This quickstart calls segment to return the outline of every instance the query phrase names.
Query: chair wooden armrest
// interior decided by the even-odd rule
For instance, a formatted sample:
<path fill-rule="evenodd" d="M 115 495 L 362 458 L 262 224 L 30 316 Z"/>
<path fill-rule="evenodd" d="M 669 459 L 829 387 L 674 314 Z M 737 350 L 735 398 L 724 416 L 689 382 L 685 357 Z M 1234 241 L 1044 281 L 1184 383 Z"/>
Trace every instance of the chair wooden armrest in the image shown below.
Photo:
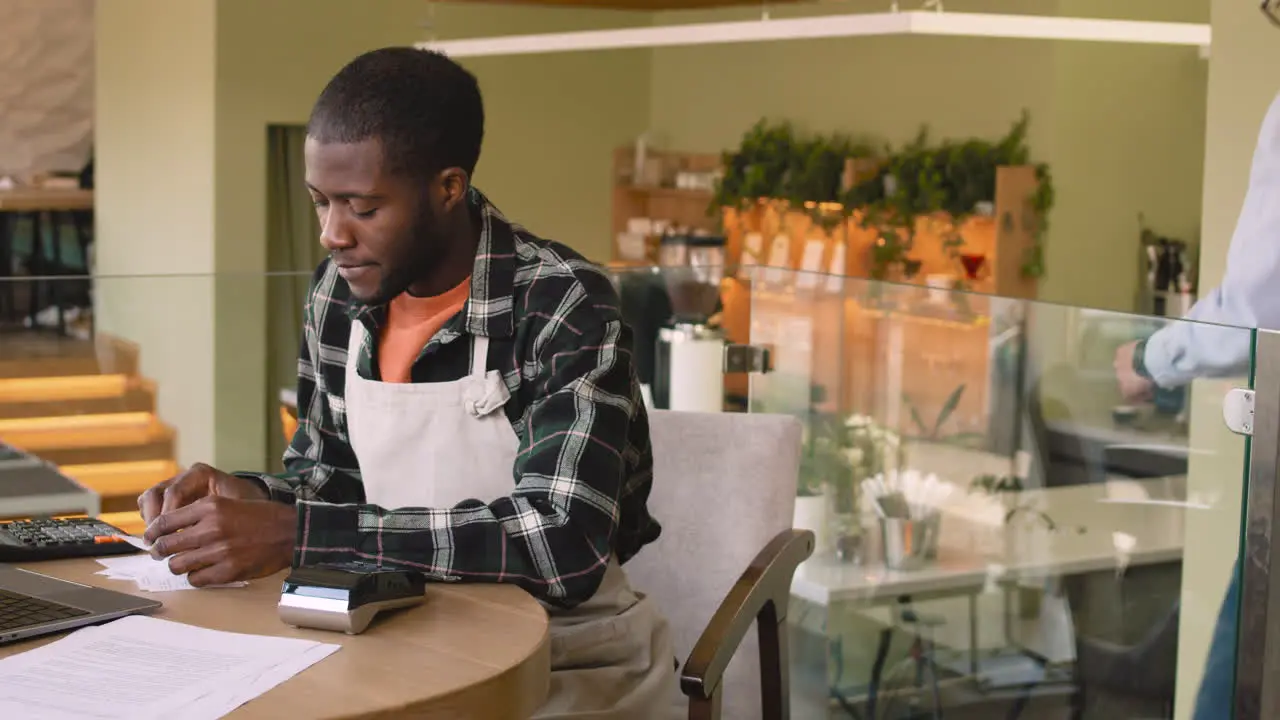
<path fill-rule="evenodd" d="M 690 699 L 689 716 L 690 720 L 719 720 L 721 700 L 721 681 L 731 659 L 744 639 L 753 621 L 757 621 L 760 656 L 762 706 L 765 719 L 786 717 L 788 713 L 789 686 L 785 622 L 793 577 L 799 565 L 812 554 L 815 546 L 815 534 L 807 530 L 789 530 L 776 535 L 753 560 L 731 589 L 699 638 L 681 672 L 681 690 Z"/>

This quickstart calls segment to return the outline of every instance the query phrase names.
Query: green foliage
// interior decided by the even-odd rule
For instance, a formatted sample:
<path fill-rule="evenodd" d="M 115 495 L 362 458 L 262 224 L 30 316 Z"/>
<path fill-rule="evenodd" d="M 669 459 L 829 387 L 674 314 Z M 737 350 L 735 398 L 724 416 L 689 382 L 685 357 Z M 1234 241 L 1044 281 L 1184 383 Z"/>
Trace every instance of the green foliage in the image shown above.
<path fill-rule="evenodd" d="M 927 128 L 922 128 L 914 139 L 897 149 L 856 142 L 845 135 L 800 137 L 789 123 L 761 120 L 744 135 L 737 151 L 724 153 L 725 172 L 709 212 L 718 212 L 720 207 L 746 207 L 760 198 L 786 199 L 795 210 L 807 203 L 841 203 L 843 214 L 811 210 L 814 220 L 829 228 L 839 224 L 855 211 L 861 211 L 861 226 L 878 231 L 881 241 L 872 247 L 872 277 L 884 278 L 894 266 L 910 278 L 920 265 L 910 257 L 918 218 L 942 212 L 950 215 L 952 229 L 942 239 L 944 249 L 956 254 L 962 243 L 957 231 L 982 203 L 994 203 L 997 167 L 1031 165 L 1031 155 L 1027 142 L 1030 117 L 1025 111 L 1005 136 L 993 142 L 980 139 L 932 141 Z M 1023 260 L 1022 273 L 1030 278 L 1044 275 L 1043 239 L 1054 202 L 1052 178 L 1047 164 L 1036 164 L 1038 187 L 1030 202 L 1039 220 L 1034 245 Z M 847 190 L 841 190 L 845 158 L 884 158 L 878 172 Z"/>
<path fill-rule="evenodd" d="M 725 152 L 723 156 L 724 176 L 718 183 L 712 209 L 717 210 L 721 207 L 742 207 L 760 198 L 781 197 L 784 191 L 783 182 L 794 163 L 793 156 L 796 144 L 795 134 L 789 122 L 772 124 L 763 118 L 745 133 L 736 152 Z"/>
<path fill-rule="evenodd" d="M 801 466 L 800 495 L 818 495 L 825 486 L 831 489 L 834 508 L 839 514 L 857 513 L 859 489 L 862 481 L 904 464 L 904 449 L 899 435 L 868 417 L 859 415 L 845 416 L 823 412 L 810 414 L 806 428 L 806 438 Z"/>
<path fill-rule="evenodd" d="M 979 491 L 989 494 L 995 494 L 1007 492 L 1013 493 L 1020 492 L 1025 488 L 1022 478 L 1010 475 L 1000 476 L 985 474 L 973 478 L 970 484 L 970 491 Z"/>
<path fill-rule="evenodd" d="M 823 487 L 848 474 L 849 466 L 840 444 L 839 432 L 840 428 L 839 419 L 833 415 L 822 413 L 810 417 L 806 432 L 806 438 L 801 463 L 798 496 L 812 496 L 821 495 Z"/>
<path fill-rule="evenodd" d="M 866 157 L 872 155 L 872 148 L 843 135 L 821 136 L 800 136 L 788 121 L 774 123 L 762 118 L 744 134 L 737 150 L 723 153 L 724 177 L 719 181 L 709 212 L 716 213 L 723 207 L 745 208 L 761 198 L 785 199 L 796 209 L 805 209 L 805 203 L 839 203 L 845 160 L 852 157 Z M 815 222 L 830 222 L 814 212 Z"/>
<path fill-rule="evenodd" d="M 972 479 L 969 486 L 970 492 L 982 492 L 989 495 L 1005 495 L 1011 505 L 1004 515 L 1003 522 L 1007 525 L 1011 524 L 1015 517 L 1020 515 L 1029 517 L 1031 522 L 1040 522 L 1051 532 L 1058 530 L 1056 523 L 1050 515 L 1031 504 L 1018 499 L 1017 495 L 1025 489 L 1025 482 L 1023 478 L 1013 475 L 998 476 L 991 474 L 983 474 Z"/>
<path fill-rule="evenodd" d="M 966 384 L 961 384 L 953 390 L 944 403 L 932 424 L 926 423 L 920 413 L 918 408 L 911 402 L 909 397 L 905 398 L 908 405 L 911 417 L 919 432 L 919 437 L 928 440 L 938 440 L 941 436 L 941 432 L 947 421 L 957 408 L 966 388 Z"/>
<path fill-rule="evenodd" d="M 1041 278 L 1046 272 L 1044 261 L 1044 238 L 1048 230 L 1050 213 L 1056 200 L 1051 171 L 1048 165 L 1042 163 L 1035 166 L 1038 183 L 1036 191 L 1031 199 L 1031 205 L 1036 214 L 1038 225 L 1036 229 L 1036 242 L 1029 248 L 1021 269 L 1023 276 Z"/>

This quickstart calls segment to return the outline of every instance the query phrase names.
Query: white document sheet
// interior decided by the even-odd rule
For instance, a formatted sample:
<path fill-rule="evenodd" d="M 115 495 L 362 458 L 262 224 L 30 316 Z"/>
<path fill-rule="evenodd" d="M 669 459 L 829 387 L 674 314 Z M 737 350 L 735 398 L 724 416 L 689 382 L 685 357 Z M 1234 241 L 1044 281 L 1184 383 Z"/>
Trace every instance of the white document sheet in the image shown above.
<path fill-rule="evenodd" d="M 151 544 L 144 540 L 146 539 L 123 534 L 118 536 L 124 541 L 134 547 L 147 552 L 151 551 Z"/>
<path fill-rule="evenodd" d="M 113 579 L 133 581 L 139 590 L 146 592 L 162 592 L 199 589 L 190 584 L 186 575 L 174 575 L 168 568 L 167 560 L 156 560 L 148 555 L 132 555 L 126 556 L 99 558 L 98 561 L 105 569 L 96 573 Z M 248 584 L 244 582 L 237 582 L 211 587 L 240 587 Z"/>
<path fill-rule="evenodd" d="M 0 718 L 35 720 L 182 718 L 186 720 L 215 720 L 287 680 L 337 650 L 339 646 L 303 640 L 220 632 L 143 616 L 131 616 L 100 626 L 79 630 L 56 642 L 0 660 Z"/>

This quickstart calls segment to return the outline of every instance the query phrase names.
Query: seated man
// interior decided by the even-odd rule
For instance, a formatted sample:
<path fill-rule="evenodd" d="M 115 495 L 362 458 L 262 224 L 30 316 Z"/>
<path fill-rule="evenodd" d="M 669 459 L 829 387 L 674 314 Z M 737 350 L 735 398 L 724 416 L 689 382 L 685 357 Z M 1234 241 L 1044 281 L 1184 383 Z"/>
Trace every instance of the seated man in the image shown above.
<path fill-rule="evenodd" d="M 647 509 L 652 463 L 648 424 L 632 363 L 630 337 L 609 279 L 571 249 L 535 237 L 506 219 L 471 183 L 483 136 L 483 106 L 476 78 L 441 54 L 396 47 L 367 53 L 343 68 L 324 89 L 311 114 L 305 148 L 306 180 L 322 226 L 321 242 L 331 255 L 315 272 L 306 307 L 298 377 L 299 427 L 285 456 L 285 475 L 228 474 L 202 464 L 149 490 L 138 500 L 155 553 L 198 586 L 265 576 L 291 565 L 358 560 L 417 570 L 437 579 L 515 583 L 547 605 L 551 618 L 552 691 L 538 718 L 661 718 L 677 695 L 673 653 L 665 621 L 648 598 L 631 591 L 621 565 L 660 535 Z"/>

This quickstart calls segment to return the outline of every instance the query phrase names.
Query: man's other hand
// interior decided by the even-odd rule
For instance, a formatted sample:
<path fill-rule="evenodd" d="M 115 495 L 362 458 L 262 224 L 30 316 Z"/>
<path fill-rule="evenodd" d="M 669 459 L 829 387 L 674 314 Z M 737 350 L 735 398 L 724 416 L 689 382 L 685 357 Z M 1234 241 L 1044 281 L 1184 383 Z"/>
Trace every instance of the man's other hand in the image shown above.
<path fill-rule="evenodd" d="M 176 575 L 188 574 L 188 581 L 195 586 L 214 585 L 268 576 L 291 565 L 296 534 L 296 507 L 261 499 L 245 500 L 212 493 L 172 511 L 162 512 L 148 527 L 144 537 L 152 546 L 152 556 L 158 559 L 168 558 L 169 569 Z"/>
<path fill-rule="evenodd" d="M 1117 348 L 1113 364 L 1119 389 L 1122 396 L 1127 402 L 1138 402 L 1150 400 L 1154 396 L 1155 386 L 1151 380 L 1138 374 L 1134 367 L 1134 357 L 1138 342 L 1134 341 L 1122 345 Z"/>
<path fill-rule="evenodd" d="M 162 514 L 178 509 L 208 496 L 250 500 L 266 500 L 267 496 L 264 490 L 253 481 L 228 474 L 207 465 L 198 463 L 184 473 L 157 484 L 138 497 L 138 505 L 143 522 L 149 526 Z"/>

